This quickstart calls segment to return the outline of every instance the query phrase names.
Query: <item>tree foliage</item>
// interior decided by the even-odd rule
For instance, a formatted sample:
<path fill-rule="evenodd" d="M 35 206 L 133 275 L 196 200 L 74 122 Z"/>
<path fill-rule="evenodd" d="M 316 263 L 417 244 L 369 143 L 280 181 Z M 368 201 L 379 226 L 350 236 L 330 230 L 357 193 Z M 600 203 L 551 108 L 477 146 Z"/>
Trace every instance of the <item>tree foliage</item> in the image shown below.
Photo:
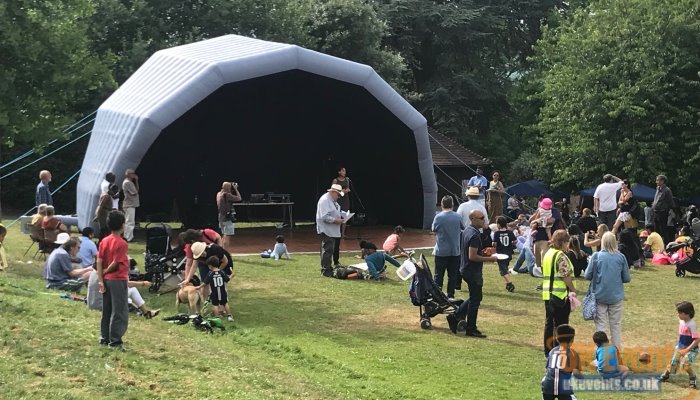
<path fill-rule="evenodd" d="M 0 30 L 3 34 L 0 44 L 0 125 L 1 145 L 12 146 L 16 143 L 28 143 L 36 147 L 48 139 L 60 135 L 61 129 L 75 120 L 81 111 L 99 102 L 106 91 L 114 87 L 110 68 L 112 59 L 108 56 L 98 57 L 88 48 L 87 21 L 94 10 L 88 0 L 59 0 L 46 2 L 15 0 L 0 3 Z"/>
<path fill-rule="evenodd" d="M 676 192 L 686 193 L 700 189 L 700 182 L 696 179 L 700 154 L 700 78 L 700 53 L 696 50 L 700 38 L 700 4 L 690 0 L 598 0 L 579 10 L 555 29 L 546 29 L 533 57 L 535 66 L 531 79 L 535 90 L 530 99 L 541 105 L 536 123 L 532 125 L 532 139 L 537 141 L 539 166 L 550 171 L 554 183 L 582 186 L 598 182 L 603 173 L 611 172 L 638 182 L 650 184 L 656 174 L 664 173 L 677 185 Z"/>
<path fill-rule="evenodd" d="M 554 9 L 563 6 L 563 2 L 552 0 L 527 1 L 443 0 L 427 2 L 420 0 L 384 0 L 380 9 L 389 22 L 392 35 L 385 40 L 390 46 L 399 50 L 406 60 L 410 71 L 409 88 L 411 102 L 427 117 L 429 123 L 448 135 L 458 139 L 469 147 L 493 158 L 497 158 L 500 151 L 513 155 L 508 144 L 516 133 L 511 129 L 503 129 L 511 109 L 507 97 L 514 76 L 524 69 L 524 63 L 539 35 L 541 24 Z"/>

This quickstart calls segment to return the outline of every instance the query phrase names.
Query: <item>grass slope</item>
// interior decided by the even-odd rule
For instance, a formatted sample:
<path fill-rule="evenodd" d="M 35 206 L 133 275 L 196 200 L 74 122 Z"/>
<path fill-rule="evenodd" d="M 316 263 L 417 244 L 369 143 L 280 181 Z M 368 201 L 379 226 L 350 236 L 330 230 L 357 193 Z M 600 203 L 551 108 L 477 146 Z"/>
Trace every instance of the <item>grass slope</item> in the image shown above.
<path fill-rule="evenodd" d="M 60 299 L 57 292 L 46 291 L 40 278 L 41 262 L 28 263 L 30 257 L 21 257 L 30 241 L 13 226 L 6 240 L 12 267 L 0 277 L 0 388 L 5 399 L 77 399 L 98 398 L 121 399 L 453 399 L 540 399 L 540 382 L 544 369 L 541 345 L 543 304 L 534 288 L 538 281 L 528 276 L 515 276 L 516 293 L 507 293 L 495 265 L 486 265 L 484 299 L 479 316 L 479 327 L 490 336 L 485 341 L 450 334 L 443 316 L 435 317 L 433 331 L 420 330 L 416 309 L 408 300 L 407 285 L 390 272 L 390 280 L 381 283 L 336 280 L 319 277 L 317 256 L 296 256 L 294 260 L 276 262 L 255 257 L 236 257 L 236 274 L 229 297 L 236 320 L 223 334 L 207 335 L 187 326 L 173 326 L 159 319 L 149 321 L 133 316 L 125 339 L 130 352 L 119 353 L 97 346 L 99 313 L 89 310 L 81 303 Z M 700 304 L 697 298 L 698 277 L 675 278 L 671 267 L 648 267 L 633 273 L 633 283 L 628 284 L 623 323 L 625 358 L 637 372 L 645 366 L 636 365 L 636 351 L 643 349 L 656 357 L 648 370 L 660 370 L 670 354 L 661 347 L 672 345 L 676 337 L 677 321 L 673 305 L 682 298 Z M 692 394 L 683 374 L 664 385 L 661 394 L 578 393 L 580 399 L 633 399 L 681 398 Z M 591 359 L 589 346 L 594 324 L 582 321 L 579 310 L 573 313 L 571 322 L 577 329 L 577 345 L 585 360 Z M 163 307 L 162 316 L 175 313 L 173 294 L 147 297 L 149 307 Z M 130 253 L 143 265 L 143 245 L 130 245 Z M 587 283 L 578 279 L 577 285 L 583 293 Z"/>

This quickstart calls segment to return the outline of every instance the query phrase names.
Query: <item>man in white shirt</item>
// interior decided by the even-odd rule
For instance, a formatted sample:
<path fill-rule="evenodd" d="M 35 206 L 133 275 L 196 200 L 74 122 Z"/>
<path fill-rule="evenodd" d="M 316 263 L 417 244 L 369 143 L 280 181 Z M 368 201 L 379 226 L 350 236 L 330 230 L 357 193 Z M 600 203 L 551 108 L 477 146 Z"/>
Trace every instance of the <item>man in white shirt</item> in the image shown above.
<path fill-rule="evenodd" d="M 329 190 L 325 194 L 321 196 L 317 204 L 316 219 L 317 232 L 321 237 L 322 242 L 321 261 L 321 274 L 327 277 L 332 277 L 333 273 L 332 260 L 336 239 L 341 237 L 341 225 L 343 221 L 340 206 L 337 202 L 338 198 L 344 195 L 342 187 L 338 184 L 333 184 Z"/>
<path fill-rule="evenodd" d="M 606 174 L 603 178 L 604 182 L 597 187 L 593 197 L 594 197 L 594 211 L 597 215 L 601 223 L 606 224 L 611 231 L 616 219 L 617 201 L 617 193 L 621 188 L 621 179 L 610 174 Z"/>
<path fill-rule="evenodd" d="M 479 200 L 480 192 L 478 187 L 471 187 L 465 192 L 467 196 L 468 201 L 461 203 L 456 212 L 461 216 L 463 226 L 469 226 L 470 222 L 469 216 L 472 210 L 480 210 L 488 222 L 488 215 L 486 209 Z"/>

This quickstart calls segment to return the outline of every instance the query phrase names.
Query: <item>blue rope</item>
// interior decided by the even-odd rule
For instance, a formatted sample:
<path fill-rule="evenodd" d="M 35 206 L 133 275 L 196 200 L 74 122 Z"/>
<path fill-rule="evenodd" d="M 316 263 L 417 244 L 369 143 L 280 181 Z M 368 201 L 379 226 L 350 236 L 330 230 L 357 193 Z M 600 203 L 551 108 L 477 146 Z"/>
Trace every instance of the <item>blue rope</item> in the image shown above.
<path fill-rule="evenodd" d="M 32 165 L 45 158 L 57 152 L 79 140 L 93 132 L 89 131 L 84 134 L 72 140 L 60 147 L 31 162 L 5 175 L 0 177 L 0 181 L 1 180 Z"/>
<path fill-rule="evenodd" d="M 81 171 L 81 169 L 77 171 L 72 175 L 68 178 L 59 186 L 51 193 L 53 195 L 57 193 L 67 184 L 77 176 Z M 35 209 L 38 207 L 34 206 L 23 214 L 18 218 L 6 226 L 8 227 L 8 228 L 18 222 L 21 218 L 26 216 L 30 213 Z"/>
<path fill-rule="evenodd" d="M 79 169 L 65 181 L 59 186 L 50 194 L 54 195 L 55 194 L 74 178 L 81 172 L 81 169 Z"/>
<path fill-rule="evenodd" d="M 0 165 L 0 170 L 13 164 L 35 153 L 35 149 L 31 149 L 23 154 L 1 166 Z M 88 117 L 85 117 L 62 132 L 65 133 L 71 134 L 77 130 L 95 121 L 94 118 L 89 121 L 82 124 L 82 125 L 75 127 L 80 123 Z M 47 143 L 46 146 L 50 146 L 59 140 L 55 139 Z"/>

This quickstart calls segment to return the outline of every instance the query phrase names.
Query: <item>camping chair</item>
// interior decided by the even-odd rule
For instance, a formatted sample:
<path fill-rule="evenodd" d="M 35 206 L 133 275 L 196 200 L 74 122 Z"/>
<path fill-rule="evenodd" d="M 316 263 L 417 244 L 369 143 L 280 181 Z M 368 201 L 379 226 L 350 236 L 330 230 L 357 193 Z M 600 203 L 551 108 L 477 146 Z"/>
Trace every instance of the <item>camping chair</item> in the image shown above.
<path fill-rule="evenodd" d="M 43 230 L 37 225 L 33 224 L 28 224 L 29 230 L 29 235 L 32 242 L 25 252 L 23 256 L 26 256 L 27 254 L 36 243 L 37 245 L 37 251 L 33 254 L 33 259 L 36 259 L 37 254 L 42 253 L 46 258 L 46 253 L 50 252 L 50 248 L 47 248 Z"/>

